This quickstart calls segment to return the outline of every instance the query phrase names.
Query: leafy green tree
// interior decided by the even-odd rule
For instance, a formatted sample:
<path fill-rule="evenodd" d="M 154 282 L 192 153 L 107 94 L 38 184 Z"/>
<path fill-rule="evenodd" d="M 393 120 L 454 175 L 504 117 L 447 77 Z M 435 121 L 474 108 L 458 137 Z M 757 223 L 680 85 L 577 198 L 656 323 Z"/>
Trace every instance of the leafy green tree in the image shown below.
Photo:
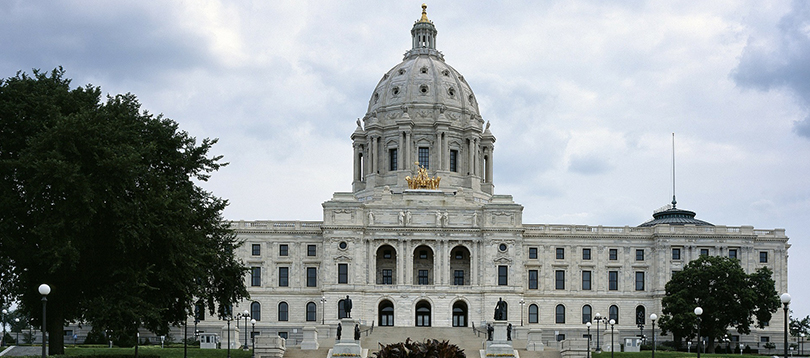
<path fill-rule="evenodd" d="M 734 328 L 739 334 L 749 334 L 754 317 L 761 329 L 764 322 L 769 322 L 774 312 L 778 309 L 780 304 L 770 269 L 763 267 L 750 274 L 746 274 L 736 259 L 714 256 L 702 256 L 688 264 L 682 271 L 675 273 L 665 287 L 666 294 L 662 301 L 664 316 L 659 320 L 663 335 L 671 331 L 677 340 L 697 338 L 697 317 L 693 311 L 695 307 L 702 307 L 700 336 L 708 338 L 707 348 L 713 352 L 715 338 L 723 337 L 729 327 Z"/>
<path fill-rule="evenodd" d="M 109 96 L 103 102 L 100 88 L 89 85 L 72 89 L 61 68 L 45 73 L 34 70 L 32 76 L 18 72 L 16 76 L 0 81 L 0 208 L 0 282 L 0 300 L 20 302 L 20 308 L 39 326 L 42 315 L 38 286 L 45 282 L 53 288 L 47 302 L 47 321 L 51 355 L 64 353 L 62 326 L 67 321 L 86 322 L 115 333 L 119 338 L 134 337 L 138 326 L 165 335 L 171 325 L 184 324 L 195 302 L 202 301 L 212 314 L 247 296 L 244 278 L 247 268 L 234 257 L 234 250 L 239 244 L 220 214 L 228 203 L 195 185 L 222 166 L 221 157 L 207 155 L 216 140 L 204 139 L 199 143 L 172 120 L 142 111 L 133 94 Z"/>

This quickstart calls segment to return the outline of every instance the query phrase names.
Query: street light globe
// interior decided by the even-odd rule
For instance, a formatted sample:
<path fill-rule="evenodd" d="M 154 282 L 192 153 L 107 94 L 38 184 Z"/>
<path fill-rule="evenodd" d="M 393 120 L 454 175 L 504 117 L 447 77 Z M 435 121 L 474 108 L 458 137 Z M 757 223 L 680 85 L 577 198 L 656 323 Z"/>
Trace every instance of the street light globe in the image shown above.
<path fill-rule="evenodd" d="M 650 315 L 650 320 L 652 321 L 656 321 L 658 317 L 655 313 L 654 313 Z"/>
<path fill-rule="evenodd" d="M 615 324 L 615 320 L 613 319 L 612 318 L 609 322 L 610 325 L 614 325 Z"/>
<path fill-rule="evenodd" d="M 45 284 L 41 284 L 38 288 L 38 292 L 43 296 L 48 296 L 51 291 L 51 289 L 49 285 Z"/>
<path fill-rule="evenodd" d="M 251 319 L 251 324 L 255 325 L 257 321 L 255 319 Z"/>
<path fill-rule="evenodd" d="M 585 323 L 586 327 L 590 327 L 591 325 L 591 323 L 590 322 L 586 322 L 586 325 Z"/>
<path fill-rule="evenodd" d="M 243 315 L 246 317 L 250 315 L 250 313 L 247 309 L 243 311 Z"/>
<path fill-rule="evenodd" d="M 9 312 L 5 309 L 3 309 L 2 312 L 2 314 L 6 314 Z"/>
<path fill-rule="evenodd" d="M 18 323 L 20 322 L 20 319 L 19 318 L 15 318 L 15 322 Z M 802 335 L 803 337 L 803 332 Z"/>
<path fill-rule="evenodd" d="M 791 299 L 791 296 L 787 293 L 783 293 L 780 297 L 781 302 L 786 305 L 790 303 Z"/>
<path fill-rule="evenodd" d="M 594 317 L 595 317 L 595 319 L 599 320 L 601 318 L 601 314 L 597 312 Z"/>
<path fill-rule="evenodd" d="M 700 307 L 696 307 L 694 310 L 694 314 L 698 316 L 702 315 L 703 311 L 704 310 Z"/>

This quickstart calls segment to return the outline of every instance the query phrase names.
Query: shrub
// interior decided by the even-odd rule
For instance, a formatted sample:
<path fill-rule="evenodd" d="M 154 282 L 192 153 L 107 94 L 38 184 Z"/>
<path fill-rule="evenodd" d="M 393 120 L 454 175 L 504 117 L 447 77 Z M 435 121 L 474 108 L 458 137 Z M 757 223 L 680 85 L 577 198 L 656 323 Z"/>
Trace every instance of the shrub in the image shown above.
<path fill-rule="evenodd" d="M 429 339 L 423 342 L 412 341 L 408 337 L 405 342 L 390 344 L 383 347 L 377 352 L 374 353 L 375 358 L 412 358 L 431 357 L 454 358 L 466 358 L 465 352 L 457 346 L 446 341 L 440 341 L 433 339 Z"/>

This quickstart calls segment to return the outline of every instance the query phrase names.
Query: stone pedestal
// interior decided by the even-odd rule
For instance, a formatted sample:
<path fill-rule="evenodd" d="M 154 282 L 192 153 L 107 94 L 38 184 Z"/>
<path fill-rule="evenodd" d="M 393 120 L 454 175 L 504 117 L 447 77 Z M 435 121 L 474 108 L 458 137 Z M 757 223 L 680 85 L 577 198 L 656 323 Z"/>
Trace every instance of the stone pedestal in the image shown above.
<path fill-rule="evenodd" d="M 230 326 L 230 334 L 228 329 L 228 325 L 223 325 L 221 331 L 220 336 L 220 349 L 227 349 L 230 342 L 230 349 L 238 349 L 242 347 L 239 334 L 240 334 L 240 331 L 233 322 Z M 229 337 L 229 333 L 230 335 L 230 340 Z"/>
<path fill-rule="evenodd" d="M 354 339 L 354 327 L 359 322 L 348 317 L 340 320 L 342 331 L 340 339 L 337 340 L 333 348 L 328 353 L 327 358 L 336 357 L 364 357 L 368 350 L 363 350 L 360 344 L 360 341 Z"/>
<path fill-rule="evenodd" d="M 255 348 L 256 358 L 279 358 L 283 357 L 286 350 L 286 340 L 276 335 L 268 336 L 259 335 L 255 337 Z"/>
<path fill-rule="evenodd" d="M 491 324 L 493 327 L 492 341 L 487 341 L 485 352 L 483 352 L 482 356 L 489 356 L 506 357 L 515 356 L 515 352 L 511 340 L 507 340 L 507 328 L 509 323 L 506 321 L 496 321 Z"/>
<path fill-rule="evenodd" d="M 301 350 L 317 350 L 319 347 L 318 338 L 318 334 L 317 329 L 313 326 L 308 326 L 303 328 L 303 339 L 301 343 Z"/>
<path fill-rule="evenodd" d="M 560 352 L 562 358 L 585 358 L 589 355 L 588 338 L 569 338 L 560 342 Z"/>
<path fill-rule="evenodd" d="M 539 328 L 532 328 L 528 330 L 527 339 L 527 351 L 544 351 L 544 345 L 542 342 L 542 335 L 543 331 Z"/>

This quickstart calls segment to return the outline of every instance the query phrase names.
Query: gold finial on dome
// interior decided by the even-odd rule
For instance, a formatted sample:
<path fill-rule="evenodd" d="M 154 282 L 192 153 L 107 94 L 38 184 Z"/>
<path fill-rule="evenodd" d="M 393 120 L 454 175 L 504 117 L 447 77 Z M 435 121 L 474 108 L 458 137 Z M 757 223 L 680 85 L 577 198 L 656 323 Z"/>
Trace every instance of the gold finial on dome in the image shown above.
<path fill-rule="evenodd" d="M 427 9 L 427 4 L 423 3 L 422 6 L 422 15 L 420 20 L 418 21 L 421 22 L 428 22 L 429 24 L 430 20 L 427 18 L 426 7 Z"/>

